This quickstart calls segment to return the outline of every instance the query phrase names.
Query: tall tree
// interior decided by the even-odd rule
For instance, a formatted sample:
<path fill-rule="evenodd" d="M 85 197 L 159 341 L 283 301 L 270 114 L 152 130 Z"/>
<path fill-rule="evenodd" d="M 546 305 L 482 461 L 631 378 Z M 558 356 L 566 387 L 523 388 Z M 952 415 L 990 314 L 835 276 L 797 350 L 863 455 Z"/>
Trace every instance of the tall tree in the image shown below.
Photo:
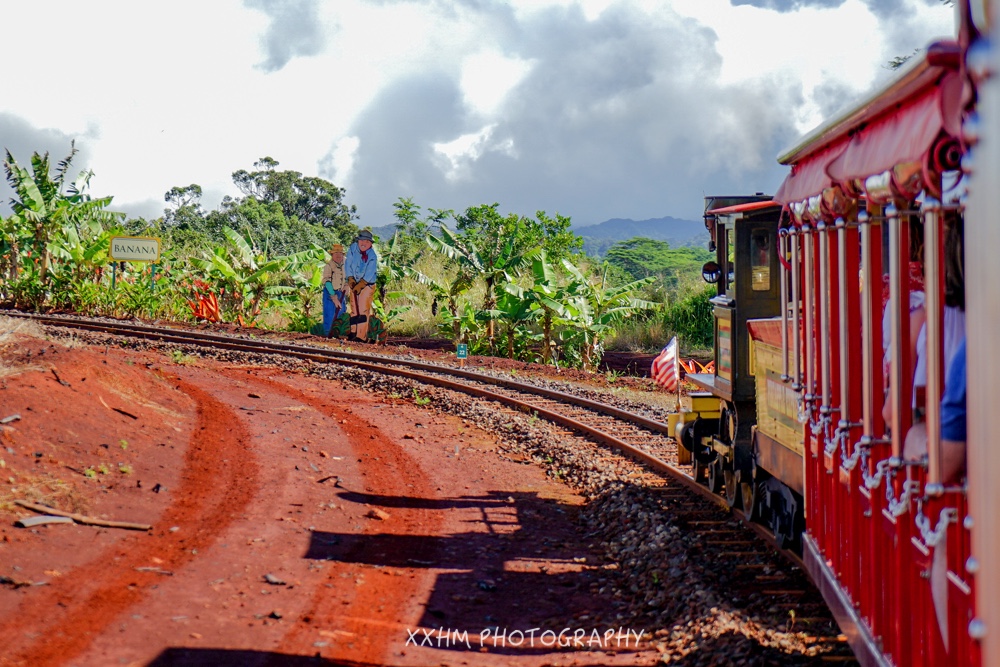
<path fill-rule="evenodd" d="M 169 205 L 164 211 L 164 221 L 165 226 L 179 230 L 206 233 L 206 214 L 201 205 L 202 189 L 199 184 L 191 184 L 186 186 L 174 186 L 164 194 L 164 201 Z"/>
<path fill-rule="evenodd" d="M 396 222 L 395 238 L 393 242 L 400 259 L 410 264 L 416 262 L 422 250 L 426 248 L 425 238 L 433 227 L 437 227 L 446 219 L 454 215 L 453 210 L 428 208 L 426 216 L 422 215 L 422 207 L 414 202 L 412 198 L 406 198 L 400 197 L 393 205 Z"/>
<path fill-rule="evenodd" d="M 265 203 L 276 202 L 280 204 L 285 217 L 296 217 L 305 222 L 334 228 L 352 233 L 357 231 L 352 222 L 357 218 L 356 206 L 344 204 L 345 190 L 319 177 L 303 176 L 300 172 L 277 169 L 279 162 L 270 157 L 265 157 L 254 163 L 255 171 L 238 170 L 232 174 L 234 184 L 244 195 Z"/>
<path fill-rule="evenodd" d="M 166 202 L 176 208 L 191 207 L 199 211 L 201 210 L 200 200 L 203 194 L 201 186 L 197 184 L 191 184 L 187 186 L 174 186 L 165 194 L 164 199 Z"/>
<path fill-rule="evenodd" d="M 509 242 L 515 254 L 523 254 L 533 248 L 544 249 L 551 260 L 555 261 L 582 248 L 583 239 L 570 231 L 571 218 L 557 214 L 554 219 L 542 211 L 537 211 L 535 220 L 512 213 L 505 216 L 498 212 L 499 203 L 470 207 L 462 214 L 455 216 L 457 230 L 465 237 L 475 241 L 485 254 L 493 254 Z"/>
<path fill-rule="evenodd" d="M 667 242 L 640 237 L 636 237 L 625 241 L 616 242 L 608 251 L 605 257 L 607 262 L 622 269 L 635 279 L 651 276 L 671 277 L 674 283 L 678 275 L 685 272 L 698 272 L 703 264 L 712 259 L 713 255 L 704 249 L 691 247 L 671 248 Z"/>

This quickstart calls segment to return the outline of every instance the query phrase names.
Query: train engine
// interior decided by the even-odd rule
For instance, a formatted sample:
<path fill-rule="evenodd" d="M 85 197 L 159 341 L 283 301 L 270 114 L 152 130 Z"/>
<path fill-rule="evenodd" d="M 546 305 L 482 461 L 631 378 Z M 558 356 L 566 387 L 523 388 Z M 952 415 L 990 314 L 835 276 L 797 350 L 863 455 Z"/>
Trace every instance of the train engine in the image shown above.
<path fill-rule="evenodd" d="M 718 286 L 713 300 L 715 373 L 688 374 L 687 379 L 699 389 L 682 398 L 675 436 L 689 456 L 695 479 L 724 496 L 730 506 L 741 509 L 748 519 L 765 522 L 783 546 L 796 547 L 802 528 L 803 482 L 802 439 L 795 394 L 782 379 L 782 337 L 789 333 L 782 330 L 781 305 L 789 299 L 778 250 L 781 206 L 764 195 L 736 197 L 713 196 L 705 198 L 705 220 L 717 258 L 703 267 L 703 279 Z"/>

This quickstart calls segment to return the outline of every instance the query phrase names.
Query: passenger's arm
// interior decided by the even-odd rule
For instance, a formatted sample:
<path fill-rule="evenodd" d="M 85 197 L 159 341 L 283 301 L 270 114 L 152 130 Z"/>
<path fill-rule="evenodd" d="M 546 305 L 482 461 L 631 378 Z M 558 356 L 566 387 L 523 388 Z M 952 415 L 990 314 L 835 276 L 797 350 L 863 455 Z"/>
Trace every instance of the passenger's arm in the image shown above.
<path fill-rule="evenodd" d="M 942 440 L 941 445 L 941 476 L 944 483 L 957 483 L 962 474 L 966 469 L 966 441 Z"/>

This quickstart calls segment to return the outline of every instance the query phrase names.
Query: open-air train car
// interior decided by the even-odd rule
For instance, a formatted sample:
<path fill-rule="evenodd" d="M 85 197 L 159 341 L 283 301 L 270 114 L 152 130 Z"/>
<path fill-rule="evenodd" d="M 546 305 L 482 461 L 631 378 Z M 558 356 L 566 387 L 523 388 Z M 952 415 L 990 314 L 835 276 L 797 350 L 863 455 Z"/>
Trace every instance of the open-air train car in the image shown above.
<path fill-rule="evenodd" d="M 716 373 L 687 376 L 700 390 L 687 399 L 676 434 L 709 484 L 749 517 L 766 522 L 786 544 L 798 548 L 861 662 L 868 665 L 1000 665 L 1000 488 L 1000 451 L 989 439 L 994 397 L 1000 396 L 1000 265 L 995 258 L 1000 239 L 1000 96 L 996 89 L 997 50 L 985 36 L 995 22 L 996 3 L 956 1 L 959 28 L 956 40 L 936 43 L 911 59 L 885 87 L 818 127 L 778 158 L 791 169 L 772 200 L 708 201 L 706 217 L 718 258 L 705 266 L 706 279 L 716 282 Z M 967 340 L 968 467 L 951 474 L 956 443 L 941 438 L 942 400 L 962 320 Z M 964 316 L 955 288 L 956 275 L 967 296 Z"/>

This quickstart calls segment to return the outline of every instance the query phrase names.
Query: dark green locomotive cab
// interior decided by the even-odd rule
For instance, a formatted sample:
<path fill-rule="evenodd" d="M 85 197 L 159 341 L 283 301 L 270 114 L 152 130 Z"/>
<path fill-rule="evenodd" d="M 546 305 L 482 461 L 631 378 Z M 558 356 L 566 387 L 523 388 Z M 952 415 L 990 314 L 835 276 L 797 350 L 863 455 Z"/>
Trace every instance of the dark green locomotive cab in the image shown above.
<path fill-rule="evenodd" d="M 709 230 L 717 256 L 717 260 L 704 268 L 703 277 L 717 286 L 717 295 L 712 299 L 715 333 L 715 371 L 713 375 L 701 374 L 689 376 L 689 380 L 724 400 L 733 402 L 752 401 L 755 393 L 754 379 L 750 372 L 748 320 L 780 315 L 780 296 L 777 233 L 781 207 L 762 195 L 740 197 L 706 197 L 705 223 Z"/>
<path fill-rule="evenodd" d="M 712 299 L 714 323 L 714 372 L 690 374 L 686 378 L 700 390 L 682 398 L 676 433 L 677 441 L 691 453 L 695 479 L 706 480 L 713 490 L 723 492 L 731 505 L 740 506 L 747 495 L 748 514 L 753 511 L 753 461 L 752 428 L 755 422 L 755 377 L 751 374 L 749 320 L 774 317 L 780 314 L 780 268 L 778 254 L 778 230 L 781 207 L 765 195 L 706 197 L 704 218 L 711 237 L 710 248 L 716 251 L 716 259 L 703 267 L 703 279 L 717 286 L 717 294 Z"/>

